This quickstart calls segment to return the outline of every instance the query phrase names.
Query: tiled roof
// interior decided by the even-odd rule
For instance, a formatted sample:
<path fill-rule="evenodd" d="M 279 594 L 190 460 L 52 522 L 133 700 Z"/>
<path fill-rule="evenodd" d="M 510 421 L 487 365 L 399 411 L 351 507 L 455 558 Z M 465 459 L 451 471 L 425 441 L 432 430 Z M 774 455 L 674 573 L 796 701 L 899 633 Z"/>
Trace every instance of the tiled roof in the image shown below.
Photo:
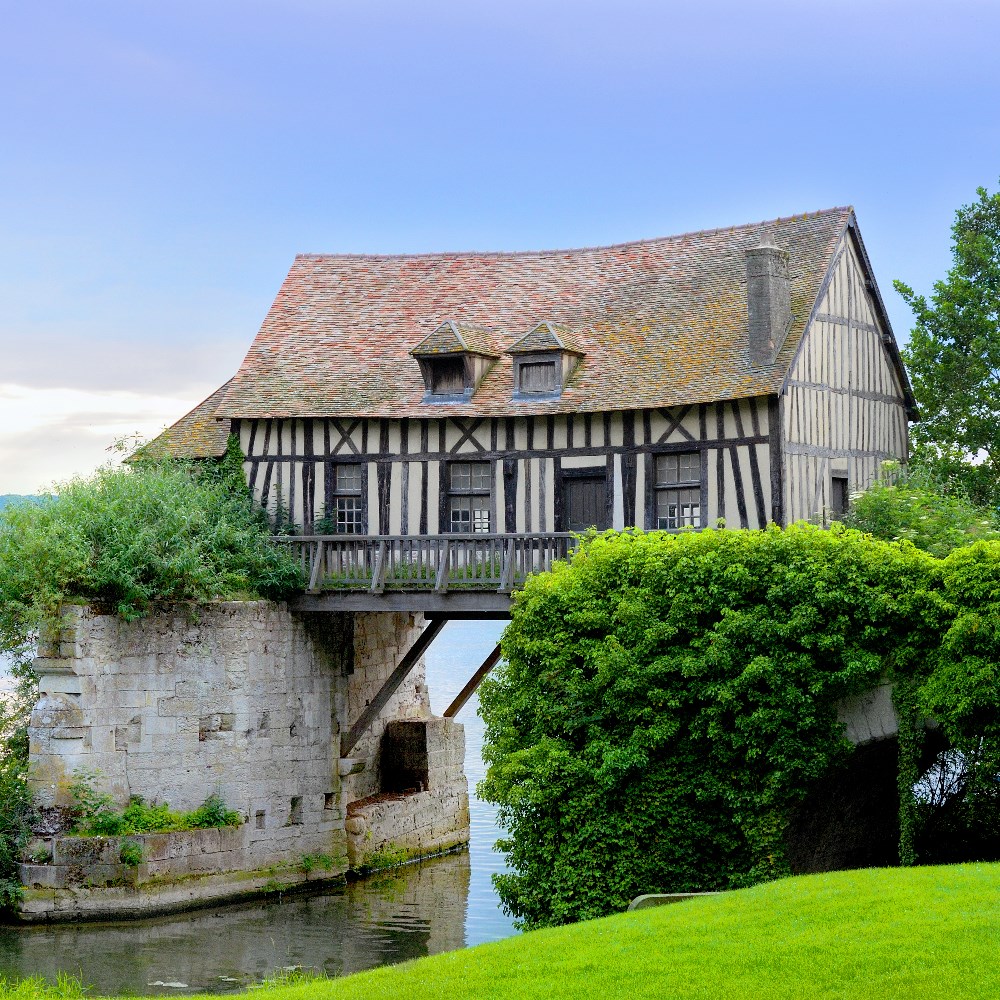
<path fill-rule="evenodd" d="M 582 353 L 572 342 L 566 329 L 547 322 L 541 322 L 507 349 L 508 354 L 528 353 L 540 351 L 563 350 L 578 353 Z"/>
<path fill-rule="evenodd" d="M 488 335 L 483 332 L 449 320 L 441 324 L 436 330 L 415 346 L 410 353 L 415 356 L 421 356 L 463 353 L 467 352 L 480 354 L 490 357 L 496 357 L 490 346 Z"/>
<path fill-rule="evenodd" d="M 171 456 L 178 458 L 198 458 L 219 457 L 225 453 L 230 429 L 230 421 L 216 418 L 216 413 L 225 393 L 231 384 L 231 379 L 175 423 L 131 456 L 132 460 L 143 457 L 156 458 Z"/>
<path fill-rule="evenodd" d="M 670 406 L 779 391 L 840 239 L 854 215 L 850 208 L 838 208 L 774 221 L 599 248 L 560 251 L 410 255 L 298 255 L 237 375 L 228 386 L 218 412 L 228 417 L 361 416 L 407 417 L 478 416 Z M 790 253 L 792 328 L 774 366 L 752 370 L 747 347 L 746 251 L 767 236 Z M 412 350 L 448 320 L 480 332 L 481 346 L 500 356 L 467 403 L 424 403 L 425 387 Z M 557 400 L 512 401 L 512 357 L 503 353 L 543 321 L 567 329 L 584 357 Z"/>

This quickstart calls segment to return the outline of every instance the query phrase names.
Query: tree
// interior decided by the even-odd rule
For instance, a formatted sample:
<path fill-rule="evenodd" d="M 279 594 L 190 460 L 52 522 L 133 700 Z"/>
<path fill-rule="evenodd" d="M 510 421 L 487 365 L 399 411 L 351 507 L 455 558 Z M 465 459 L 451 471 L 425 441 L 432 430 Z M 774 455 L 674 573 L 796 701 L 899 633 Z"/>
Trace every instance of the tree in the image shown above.
<path fill-rule="evenodd" d="M 933 471 L 938 477 L 960 484 L 975 503 L 996 508 L 1000 503 L 1000 192 L 993 194 L 980 187 L 977 201 L 958 209 L 953 227 L 953 264 L 946 278 L 935 283 L 930 301 L 900 281 L 893 283 L 913 312 L 916 320 L 905 356 L 922 419 L 913 427 L 914 462 Z"/>

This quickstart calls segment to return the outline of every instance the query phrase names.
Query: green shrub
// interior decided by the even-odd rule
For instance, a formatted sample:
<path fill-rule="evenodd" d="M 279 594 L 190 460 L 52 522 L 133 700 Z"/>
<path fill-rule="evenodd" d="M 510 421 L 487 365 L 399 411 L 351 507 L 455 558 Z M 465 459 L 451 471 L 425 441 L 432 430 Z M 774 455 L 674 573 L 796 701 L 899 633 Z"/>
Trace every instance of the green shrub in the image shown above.
<path fill-rule="evenodd" d="M 787 874 L 783 840 L 791 812 L 813 785 L 851 752 L 835 713 L 838 700 L 874 686 L 887 676 L 919 676 L 954 613 L 944 586 L 947 565 L 910 545 L 878 541 L 855 531 L 795 525 L 784 531 L 705 531 L 695 534 L 607 534 L 588 539 L 570 563 L 531 579 L 516 600 L 502 643 L 506 663 L 480 688 L 488 772 L 479 793 L 498 804 L 511 871 L 495 877 L 502 903 L 528 927 L 585 919 L 621 909 L 640 892 L 727 889 Z M 1000 557 L 1000 545 L 982 549 Z"/>
<path fill-rule="evenodd" d="M 29 664 L 20 661 L 13 668 L 15 683 L 13 691 L 5 698 L 0 698 L 0 912 L 16 908 L 22 893 L 17 868 L 21 848 L 29 837 L 34 810 L 26 779 L 28 756 L 27 722 L 31 707 L 37 699 L 37 684 Z"/>
<path fill-rule="evenodd" d="M 110 796 L 95 790 L 97 776 L 94 772 L 78 771 L 69 789 L 73 804 L 74 823 L 71 833 L 82 836 L 119 836 L 213 828 L 235 827 L 244 823 L 244 817 L 238 811 L 229 809 L 218 796 L 210 795 L 201 806 L 189 812 L 172 812 L 166 803 L 155 804 L 147 803 L 141 796 L 132 796 L 124 809 L 118 809 Z"/>
<path fill-rule="evenodd" d="M 960 491 L 936 480 L 925 470 L 905 471 L 894 463 L 884 463 L 882 478 L 865 491 L 852 497 L 850 509 L 842 518 L 845 524 L 887 541 L 911 541 L 914 545 L 942 558 L 956 548 L 980 540 L 1000 537 L 994 513 L 974 506 Z"/>
<path fill-rule="evenodd" d="M 132 867 L 137 867 L 144 861 L 144 852 L 142 843 L 134 841 L 126 841 L 122 843 L 119 852 L 119 859 L 122 864 Z"/>
<path fill-rule="evenodd" d="M 282 597 L 301 586 L 300 569 L 287 555 L 269 543 L 267 515 L 256 507 L 244 482 L 238 446 L 232 438 L 226 459 L 218 465 L 169 460 L 136 462 L 133 466 L 101 470 L 88 480 L 76 479 L 57 487 L 56 496 L 43 505 L 15 505 L 0 511 L 0 649 L 27 650 L 41 625 L 51 620 L 61 604 L 80 600 L 96 603 L 131 619 L 144 614 L 153 602 L 200 602 L 251 597 Z"/>

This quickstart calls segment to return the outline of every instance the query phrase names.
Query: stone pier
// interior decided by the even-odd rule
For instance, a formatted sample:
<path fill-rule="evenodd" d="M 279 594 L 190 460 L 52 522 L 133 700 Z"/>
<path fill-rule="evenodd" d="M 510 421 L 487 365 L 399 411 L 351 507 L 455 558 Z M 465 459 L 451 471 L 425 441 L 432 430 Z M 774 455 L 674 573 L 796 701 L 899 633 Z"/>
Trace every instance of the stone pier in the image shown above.
<path fill-rule="evenodd" d="M 30 782 L 49 818 L 70 804 L 70 784 L 83 775 L 122 806 L 133 796 L 190 811 L 214 795 L 243 816 L 239 828 L 129 838 L 127 850 L 113 838 L 76 838 L 41 827 L 20 869 L 26 890 L 21 916 L 26 920 L 74 919 L 167 910 L 324 880 L 342 880 L 346 873 L 434 853 L 468 842 L 468 792 L 462 765 L 465 738 L 460 724 L 431 716 L 422 661 L 416 665 L 345 760 L 339 742 L 422 630 L 423 616 L 404 613 L 292 613 L 285 605 L 259 601 L 224 603 L 198 608 L 169 607 L 132 623 L 82 606 L 65 610 L 62 631 L 41 649 L 36 663 L 41 695 L 31 718 Z"/>

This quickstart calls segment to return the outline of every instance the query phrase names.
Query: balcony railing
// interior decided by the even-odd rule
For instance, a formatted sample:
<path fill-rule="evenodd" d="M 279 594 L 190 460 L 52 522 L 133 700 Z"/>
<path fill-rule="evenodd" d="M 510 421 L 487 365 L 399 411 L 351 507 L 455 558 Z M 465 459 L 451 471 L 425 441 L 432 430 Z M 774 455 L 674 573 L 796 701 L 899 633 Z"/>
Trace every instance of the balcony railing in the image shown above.
<path fill-rule="evenodd" d="M 369 536 L 347 535 L 275 536 L 273 542 L 289 549 L 299 562 L 308 581 L 307 594 L 341 590 L 366 591 L 376 595 L 389 591 L 421 591 L 441 594 L 451 590 L 491 591 L 510 595 L 530 574 L 551 569 L 554 562 L 569 557 L 578 539 L 570 533 L 543 534 L 487 534 L 415 536 Z"/>

